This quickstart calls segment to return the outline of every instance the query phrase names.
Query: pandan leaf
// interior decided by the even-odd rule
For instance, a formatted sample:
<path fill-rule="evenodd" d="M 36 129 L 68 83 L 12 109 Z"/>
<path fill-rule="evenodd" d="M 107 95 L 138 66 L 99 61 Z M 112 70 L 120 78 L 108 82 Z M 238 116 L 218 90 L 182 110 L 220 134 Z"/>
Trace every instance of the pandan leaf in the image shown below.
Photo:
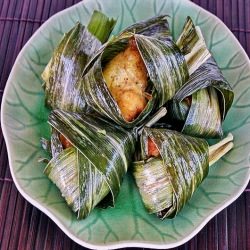
<path fill-rule="evenodd" d="M 84 96 L 88 106 L 98 113 L 112 120 L 121 126 L 130 128 L 143 123 L 146 118 L 154 108 L 157 108 L 162 106 L 173 97 L 176 91 L 185 83 L 189 76 L 186 63 L 184 57 L 178 48 L 171 39 L 158 39 L 157 37 L 161 35 L 161 29 L 155 29 L 155 26 L 152 26 L 154 32 L 160 32 L 159 34 L 155 33 L 150 37 L 145 35 L 125 32 L 108 42 L 101 52 L 91 63 L 87 68 L 88 69 L 82 80 L 78 82 L 77 89 L 82 96 Z M 119 53 L 125 50 L 126 47 L 131 39 L 135 40 L 137 47 L 144 62 L 149 76 L 149 83 L 151 87 L 152 98 L 148 102 L 145 108 L 133 121 L 129 122 L 124 119 L 117 103 L 111 94 L 104 79 L 102 71 L 105 64 Z M 147 27 L 150 31 L 151 26 Z M 163 27 L 166 29 L 165 24 Z"/>
<path fill-rule="evenodd" d="M 64 136 L 73 146 L 64 150 L 53 158 L 44 171 L 49 177 L 59 188 L 62 194 L 65 198 L 67 202 L 73 209 L 73 211 L 78 211 L 78 218 L 85 218 L 92 210 L 97 205 L 101 205 L 102 207 L 113 206 L 120 189 L 124 175 L 125 175 L 130 164 L 135 150 L 135 146 L 136 130 L 126 130 L 100 118 L 72 113 L 59 110 L 54 110 L 49 117 L 49 123 L 56 131 Z M 105 130 L 105 133 L 98 132 Z"/>
<path fill-rule="evenodd" d="M 181 52 L 185 55 L 185 59 L 187 63 L 188 69 L 190 75 L 194 72 L 206 61 L 211 57 L 211 55 L 206 45 L 205 40 L 202 34 L 201 29 L 197 26 L 195 26 L 191 18 L 187 17 L 186 23 L 184 25 L 183 30 L 181 34 L 176 43 L 179 48 L 180 48 Z"/>
<path fill-rule="evenodd" d="M 167 15 L 162 15 L 154 17 L 153 17 L 149 19 L 142 21 L 136 23 L 132 25 L 125 29 L 122 33 L 130 33 L 139 34 L 147 36 L 154 37 L 160 39 L 160 40 L 171 39 L 171 36 L 169 28 L 169 24 L 167 19 Z"/>
<path fill-rule="evenodd" d="M 80 96 L 75 87 L 76 84 L 79 80 L 87 63 L 100 48 L 103 42 L 106 42 L 115 24 L 114 19 L 110 19 L 100 12 L 94 11 L 87 28 L 78 22 L 69 32 L 65 34 L 58 46 L 55 50 L 50 61 L 42 74 L 42 77 L 44 81 L 44 85 L 46 101 L 47 106 L 53 109 L 59 108 L 68 111 L 86 111 L 88 108 L 84 99 L 84 96 Z"/>
<path fill-rule="evenodd" d="M 145 128 L 141 137 L 141 142 L 142 158 L 144 161 L 134 163 L 133 171 L 137 184 L 142 191 L 139 192 L 144 194 L 143 201 L 149 201 L 146 205 L 151 213 L 157 213 L 164 210 L 163 218 L 167 217 L 170 218 L 174 217 L 191 197 L 196 188 L 208 174 L 209 163 L 208 152 L 208 144 L 204 139 L 200 139 L 184 135 L 177 132 L 165 129 Z M 147 161 L 148 157 L 148 138 L 150 138 L 156 145 L 160 153 L 160 158 L 151 159 Z M 156 178 L 159 178 L 158 182 L 162 184 L 154 183 L 150 189 L 144 183 Z M 155 196 L 160 198 L 160 206 L 154 199 Z M 159 166 L 159 170 L 165 169 L 157 174 L 156 170 L 158 164 Z M 165 193 L 159 194 L 156 192 L 162 192 L 161 187 Z M 155 191 L 154 189 L 154 185 L 159 185 Z M 140 176 L 139 180 L 136 179 Z M 145 169 L 141 166 L 145 166 Z M 163 196 L 165 200 L 163 201 Z"/>
<path fill-rule="evenodd" d="M 209 166 L 216 162 L 222 156 L 232 149 L 233 145 L 232 141 L 233 137 L 230 133 L 227 138 L 217 144 L 210 147 L 207 142 L 203 139 L 188 136 L 172 130 L 151 128 L 145 128 L 142 133 L 141 138 L 141 160 L 133 163 L 133 174 L 145 206 L 150 213 L 155 213 L 162 219 L 175 217 L 184 206 L 207 175 L 209 170 Z M 151 158 L 149 151 L 149 139 L 153 142 L 159 153 L 157 157 Z"/>
<path fill-rule="evenodd" d="M 223 76 L 214 59 L 212 57 L 193 73 L 187 83 L 178 90 L 173 99 L 170 106 L 170 113 L 174 123 L 176 124 L 181 123 L 182 129 L 180 130 L 184 133 L 196 136 L 210 138 L 223 136 L 222 123 L 224 121 L 225 117 L 233 102 L 234 94 L 228 82 Z"/>

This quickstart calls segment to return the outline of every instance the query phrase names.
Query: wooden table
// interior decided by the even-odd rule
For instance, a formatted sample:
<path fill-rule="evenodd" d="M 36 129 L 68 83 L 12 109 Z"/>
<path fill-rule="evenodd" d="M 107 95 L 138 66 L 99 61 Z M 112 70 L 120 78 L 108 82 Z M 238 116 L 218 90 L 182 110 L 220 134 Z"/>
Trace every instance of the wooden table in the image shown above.
<path fill-rule="evenodd" d="M 34 249 L 84 249 L 71 240 L 45 215 L 26 201 L 18 192 L 12 180 L 9 168 L 6 147 L 1 130 L 0 137 L 1 152 L 0 159 L 0 249 L 19 249 L 23 250 Z M 79 0 L 0 0 L 0 95 L 1 101 L 7 79 L 16 58 L 19 52 L 30 37 L 39 27 L 46 20 L 55 13 L 81 1 Z M 235 250 L 250 249 L 250 185 L 244 192 L 231 206 L 221 212 L 208 223 L 198 235 L 184 245 L 175 249 L 220 249 L 230 249 Z M 194 2 L 213 13 L 223 20 L 239 40 L 250 56 L 250 0 L 194 0 Z"/>

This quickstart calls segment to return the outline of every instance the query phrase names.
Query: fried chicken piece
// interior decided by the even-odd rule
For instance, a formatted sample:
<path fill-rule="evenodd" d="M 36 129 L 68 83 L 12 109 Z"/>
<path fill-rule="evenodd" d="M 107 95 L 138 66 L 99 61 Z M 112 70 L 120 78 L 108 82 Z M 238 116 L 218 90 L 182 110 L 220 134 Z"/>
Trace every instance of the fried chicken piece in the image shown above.
<path fill-rule="evenodd" d="M 117 55 L 104 67 L 103 71 L 103 75 L 106 82 L 109 90 L 111 94 L 117 103 L 121 111 L 123 117 L 126 121 L 130 122 L 137 118 L 139 114 L 143 111 L 146 106 L 148 101 L 147 97 L 148 93 L 145 93 L 146 89 L 148 85 L 148 77 L 147 70 L 139 52 L 136 43 L 134 39 L 131 39 L 126 49 Z"/>
<path fill-rule="evenodd" d="M 156 145 L 152 139 L 150 138 L 148 138 L 148 157 L 156 157 L 160 156 L 160 153 Z"/>
<path fill-rule="evenodd" d="M 73 146 L 69 140 L 61 134 L 59 135 L 59 139 L 61 142 L 64 150 L 65 149 Z"/>

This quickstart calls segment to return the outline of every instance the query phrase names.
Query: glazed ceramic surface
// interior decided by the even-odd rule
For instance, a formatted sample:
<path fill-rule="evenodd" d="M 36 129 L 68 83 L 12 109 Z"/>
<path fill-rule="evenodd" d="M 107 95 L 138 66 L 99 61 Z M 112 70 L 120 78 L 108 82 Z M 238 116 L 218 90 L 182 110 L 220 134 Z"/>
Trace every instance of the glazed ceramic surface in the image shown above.
<path fill-rule="evenodd" d="M 223 23 L 214 16 L 189 1 L 181 0 L 84 0 L 84 1 L 50 18 L 33 36 L 23 49 L 17 59 L 9 78 L 3 98 L 1 119 L 8 150 L 11 172 L 17 188 L 28 201 L 48 215 L 67 235 L 80 244 L 89 248 L 104 248 L 133 247 L 168 248 L 177 246 L 186 242 L 201 230 L 211 218 L 231 203 L 242 193 L 249 181 L 250 173 L 249 163 L 250 141 L 250 66 L 249 59 L 240 45 Z M 175 219 L 160 221 L 156 216 L 147 214 L 131 175 L 128 173 L 123 183 L 115 208 L 110 208 L 105 210 L 95 209 L 87 219 L 78 222 L 76 217 L 67 206 L 57 189 L 43 173 L 45 165 L 38 163 L 38 157 L 46 156 L 39 143 L 40 137 L 49 136 L 49 128 L 47 124 L 47 117 L 49 112 L 44 106 L 44 94 L 40 75 L 50 58 L 54 49 L 64 34 L 78 21 L 86 25 L 94 9 L 100 10 L 110 17 L 118 18 L 114 34 L 129 25 L 137 21 L 161 14 L 168 14 L 170 25 L 174 38 L 178 37 L 188 14 L 192 17 L 196 25 L 200 26 L 208 46 L 227 79 L 235 91 L 235 100 L 224 124 L 225 133 L 232 132 L 235 137 L 235 146 L 233 150 L 211 168 L 208 176 L 182 211 Z"/>

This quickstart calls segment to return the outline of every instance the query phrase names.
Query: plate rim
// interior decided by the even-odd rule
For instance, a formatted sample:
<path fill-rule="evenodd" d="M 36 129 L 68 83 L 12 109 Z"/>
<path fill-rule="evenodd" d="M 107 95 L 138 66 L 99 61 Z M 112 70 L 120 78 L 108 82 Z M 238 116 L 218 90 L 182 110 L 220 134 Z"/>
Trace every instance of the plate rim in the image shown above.
<path fill-rule="evenodd" d="M 6 145 L 8 159 L 11 175 L 13 179 L 14 184 L 16 185 L 17 189 L 26 200 L 45 214 L 69 237 L 74 241 L 80 245 L 86 247 L 90 249 L 96 249 L 98 246 L 98 249 L 113 249 L 129 247 L 151 248 L 160 249 L 167 249 L 177 247 L 186 243 L 201 231 L 203 227 L 205 227 L 210 220 L 231 204 L 243 193 L 247 186 L 250 180 L 250 173 L 245 182 L 234 196 L 229 200 L 212 213 L 201 223 L 196 227 L 194 231 L 186 236 L 181 240 L 171 243 L 156 243 L 141 241 L 130 241 L 132 240 L 113 242 L 100 244 L 100 243 L 95 244 L 86 242 L 73 234 L 68 229 L 52 212 L 33 198 L 28 195 L 22 188 L 19 183 L 15 175 L 12 161 L 11 152 L 11 144 L 8 138 L 8 134 L 6 125 L 5 120 L 5 114 L 4 113 L 6 100 L 8 91 L 11 85 L 11 80 L 16 70 L 18 61 L 22 58 L 25 53 L 26 49 L 32 42 L 41 30 L 47 26 L 52 20 L 56 19 L 60 16 L 62 16 L 71 9 L 75 8 L 79 5 L 85 4 L 88 2 L 92 2 L 92 0 L 85 0 L 78 3 L 60 11 L 49 18 L 36 30 L 23 47 L 19 53 L 13 65 L 9 76 L 5 86 L 4 92 L 2 97 L 1 108 L 1 125 Z M 236 42 L 250 67 L 250 61 L 248 56 L 246 52 L 240 43 L 228 27 L 217 16 L 198 5 L 188 0 L 181 0 L 179 1 L 187 2 L 196 8 L 201 9 L 207 14 L 214 17 L 229 33 L 231 38 Z M 248 162 L 248 166 L 250 170 L 250 165 Z M 250 155 L 250 151 L 248 155 Z"/>

